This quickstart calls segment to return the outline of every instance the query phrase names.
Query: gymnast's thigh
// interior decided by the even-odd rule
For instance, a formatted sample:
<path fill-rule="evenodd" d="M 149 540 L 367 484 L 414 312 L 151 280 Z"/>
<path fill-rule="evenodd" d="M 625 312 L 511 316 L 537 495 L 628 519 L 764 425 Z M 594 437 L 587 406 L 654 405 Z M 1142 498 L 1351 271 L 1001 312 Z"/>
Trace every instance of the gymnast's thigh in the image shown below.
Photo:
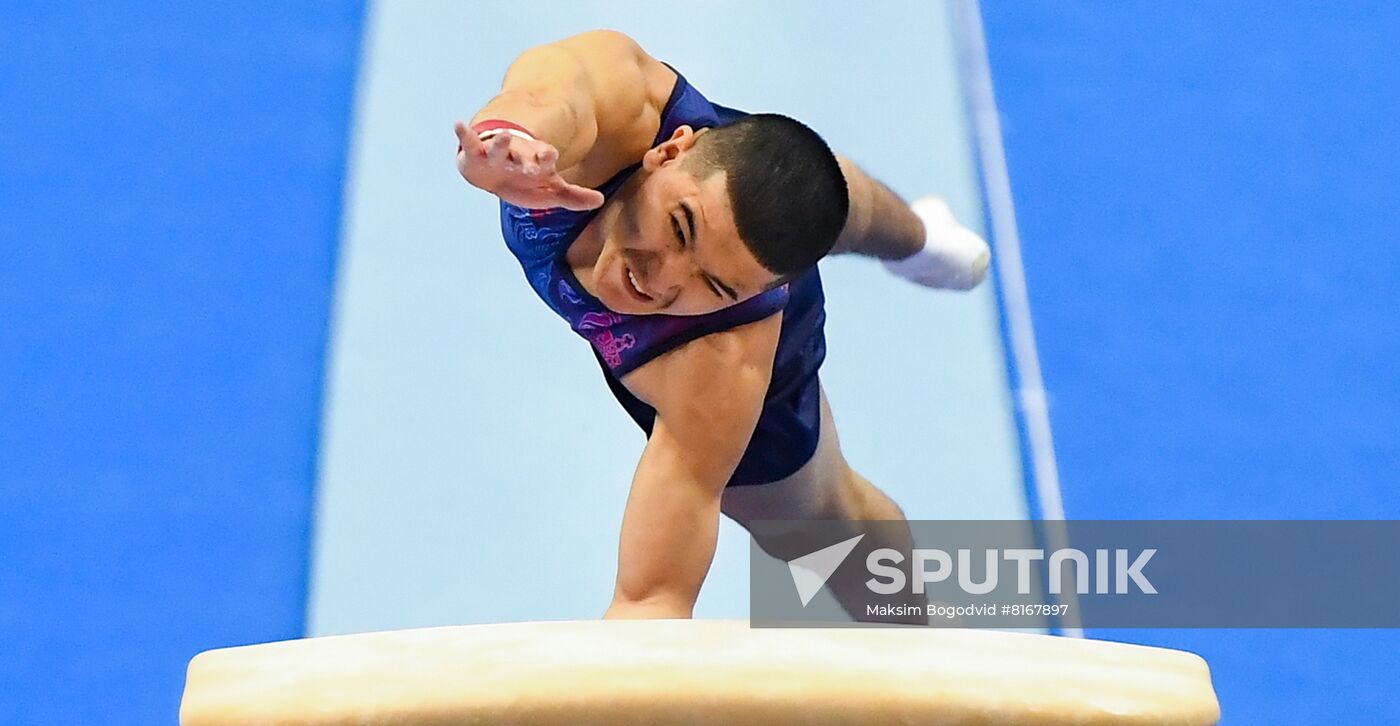
<path fill-rule="evenodd" d="M 840 518 L 841 488 L 848 467 L 842 455 L 829 404 L 819 383 L 815 383 L 819 406 L 816 445 L 813 454 L 794 472 L 771 482 L 727 486 L 723 494 L 722 512 L 742 525 L 758 519 L 827 519 Z"/>

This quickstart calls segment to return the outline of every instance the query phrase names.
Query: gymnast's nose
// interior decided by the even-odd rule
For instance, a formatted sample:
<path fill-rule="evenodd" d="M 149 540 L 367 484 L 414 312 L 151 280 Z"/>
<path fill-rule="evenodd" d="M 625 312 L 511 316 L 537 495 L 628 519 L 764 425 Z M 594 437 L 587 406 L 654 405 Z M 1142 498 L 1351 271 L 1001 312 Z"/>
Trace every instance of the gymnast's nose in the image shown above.
<path fill-rule="evenodd" d="M 653 288 L 658 291 L 663 299 L 669 300 L 674 298 L 695 274 L 696 268 L 694 261 L 688 253 L 683 250 L 673 249 L 660 256 L 657 263 L 652 284 Z"/>

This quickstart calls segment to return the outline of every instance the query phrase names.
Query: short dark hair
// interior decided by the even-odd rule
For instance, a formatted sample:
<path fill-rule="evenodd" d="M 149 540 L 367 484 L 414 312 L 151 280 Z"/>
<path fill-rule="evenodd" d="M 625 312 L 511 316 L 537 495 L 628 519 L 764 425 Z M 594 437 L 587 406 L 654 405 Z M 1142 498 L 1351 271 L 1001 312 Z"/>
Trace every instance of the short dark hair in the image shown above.
<path fill-rule="evenodd" d="M 793 277 L 812 267 L 832 249 L 846 222 L 849 205 L 847 183 L 836 156 L 818 133 L 792 118 L 778 114 L 753 114 L 708 130 L 699 137 L 687 156 L 686 167 L 700 181 L 719 171 L 725 171 L 728 195 L 738 234 L 755 257 L 767 270 L 783 277 Z"/>

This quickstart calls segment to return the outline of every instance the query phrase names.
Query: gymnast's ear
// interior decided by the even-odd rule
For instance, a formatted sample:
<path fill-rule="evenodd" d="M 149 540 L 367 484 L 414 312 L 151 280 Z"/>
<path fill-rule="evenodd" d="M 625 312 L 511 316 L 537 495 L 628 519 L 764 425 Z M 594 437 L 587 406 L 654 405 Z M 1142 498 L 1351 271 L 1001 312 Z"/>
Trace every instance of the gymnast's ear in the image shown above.
<path fill-rule="evenodd" d="M 651 149 L 645 154 L 642 161 L 644 170 L 654 171 L 666 163 L 674 160 L 678 160 L 693 147 L 698 137 L 709 129 L 694 130 L 690 125 L 681 125 L 673 133 L 670 138 Z"/>

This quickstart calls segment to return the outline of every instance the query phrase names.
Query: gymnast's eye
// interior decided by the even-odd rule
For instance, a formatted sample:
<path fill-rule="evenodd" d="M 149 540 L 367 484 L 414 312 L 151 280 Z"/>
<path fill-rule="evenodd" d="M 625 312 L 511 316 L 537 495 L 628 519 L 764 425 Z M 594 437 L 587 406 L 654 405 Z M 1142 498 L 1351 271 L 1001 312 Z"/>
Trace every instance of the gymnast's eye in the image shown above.
<path fill-rule="evenodd" d="M 677 238 L 680 242 L 681 248 L 684 249 L 686 244 L 682 228 L 677 218 L 673 216 L 671 219 L 674 231 Z M 713 281 L 706 275 L 706 284 L 715 296 L 720 299 L 724 299 L 724 296 Z"/>
<path fill-rule="evenodd" d="M 680 242 L 683 249 L 685 245 L 684 235 L 678 220 L 673 216 L 671 217 L 674 233 Z"/>

